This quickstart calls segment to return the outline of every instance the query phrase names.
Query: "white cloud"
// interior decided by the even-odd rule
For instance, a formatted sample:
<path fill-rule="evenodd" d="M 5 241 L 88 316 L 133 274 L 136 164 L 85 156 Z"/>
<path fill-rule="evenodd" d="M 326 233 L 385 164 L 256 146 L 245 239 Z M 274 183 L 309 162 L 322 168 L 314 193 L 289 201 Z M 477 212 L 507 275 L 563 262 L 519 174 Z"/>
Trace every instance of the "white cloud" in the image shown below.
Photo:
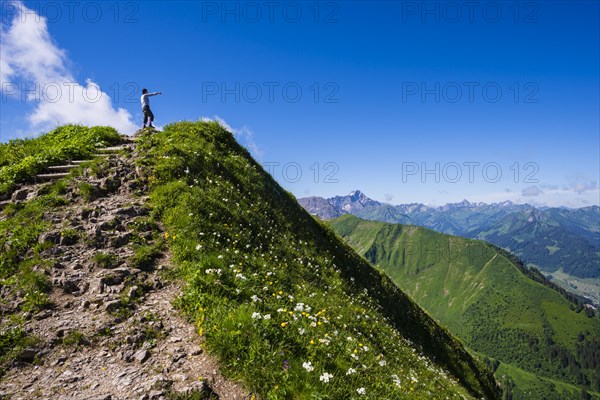
<path fill-rule="evenodd" d="M 541 191 L 537 186 L 530 186 L 523 189 L 522 188 L 521 195 L 524 196 L 537 196 L 543 193 L 542 189 Z"/>
<path fill-rule="evenodd" d="M 27 8 L 20 1 L 10 3 L 14 8 L 15 14 L 9 29 L 2 28 L 2 57 L 9 68 L 1 77 L 3 82 L 9 81 L 11 75 L 20 75 L 25 78 L 40 81 L 49 81 L 57 76 L 65 75 L 65 52 L 56 46 L 52 41 L 47 29 L 46 19 L 37 15 Z"/>
<path fill-rule="evenodd" d="M 42 131 L 51 129 L 58 125 L 70 123 L 78 123 L 86 125 L 107 125 L 112 126 L 122 133 L 131 134 L 137 129 L 129 112 L 122 108 L 114 109 L 111 98 L 89 79 L 83 84 L 78 83 L 66 66 L 68 62 L 65 51 L 54 43 L 48 31 L 46 18 L 40 16 L 17 1 L 11 3 L 15 11 L 12 21 L 5 26 L 0 26 L 0 76 L 1 90 L 5 96 L 35 104 L 34 109 L 28 117 L 32 129 Z"/>
<path fill-rule="evenodd" d="M 598 189 L 597 181 L 589 179 L 587 176 L 578 175 L 570 178 L 570 182 L 568 184 L 565 189 L 569 190 L 569 189 L 573 191 L 578 194 L 582 194 L 587 191 L 593 191 Z"/>
<path fill-rule="evenodd" d="M 5 46 L 3 46 L 3 41 L 0 41 L 0 82 L 4 87 L 4 83 L 9 83 L 9 77 L 14 73 L 11 67 L 8 63 L 7 59 Z M 1 25 L 0 28 L 0 40 L 4 37 L 4 34 Z"/>
<path fill-rule="evenodd" d="M 515 191 L 507 192 L 493 192 L 474 194 L 467 196 L 468 200 L 474 202 L 496 203 L 508 200 L 518 204 L 526 203 L 537 206 L 541 206 L 558 207 L 563 206 L 575 208 L 582 207 L 589 205 L 600 205 L 600 188 L 589 190 L 577 195 L 571 190 L 554 189 L 556 190 L 545 189 L 535 196 L 527 196 L 522 194 L 522 192 L 529 188 L 524 188 L 521 193 Z"/>
<path fill-rule="evenodd" d="M 234 134 L 236 138 L 252 155 L 256 159 L 260 160 L 264 153 L 254 140 L 254 132 L 244 125 L 242 128 L 237 129 L 232 127 L 223 119 L 218 116 L 214 116 L 214 121 L 218 122 L 223 128 Z M 204 121 L 212 121 L 209 117 L 202 117 L 201 120 Z"/>

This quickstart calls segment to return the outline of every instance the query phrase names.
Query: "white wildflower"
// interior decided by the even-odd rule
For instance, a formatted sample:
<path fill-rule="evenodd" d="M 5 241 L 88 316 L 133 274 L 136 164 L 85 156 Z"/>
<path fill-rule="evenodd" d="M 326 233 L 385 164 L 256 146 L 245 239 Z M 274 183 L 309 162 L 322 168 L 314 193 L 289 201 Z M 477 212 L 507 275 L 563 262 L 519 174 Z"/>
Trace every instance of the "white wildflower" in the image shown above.
<path fill-rule="evenodd" d="M 321 379 L 319 380 L 325 383 L 328 383 L 331 378 L 333 378 L 333 375 L 329 373 L 326 372 L 322 374 L 319 379 Z"/>
<path fill-rule="evenodd" d="M 312 372 L 314 369 L 311 362 L 310 361 L 308 362 L 304 362 L 302 365 L 305 370 L 309 372 Z"/>

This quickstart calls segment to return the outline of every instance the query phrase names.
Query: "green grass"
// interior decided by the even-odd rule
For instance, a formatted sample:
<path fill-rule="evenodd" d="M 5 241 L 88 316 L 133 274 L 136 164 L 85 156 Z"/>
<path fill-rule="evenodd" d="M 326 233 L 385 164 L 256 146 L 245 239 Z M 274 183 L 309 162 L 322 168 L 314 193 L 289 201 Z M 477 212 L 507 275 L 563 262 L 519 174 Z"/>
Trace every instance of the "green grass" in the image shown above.
<path fill-rule="evenodd" d="M 507 376 L 513 381 L 515 386 L 510 391 L 513 400 L 526 400 L 540 398 L 548 400 L 580 399 L 582 388 L 575 385 L 568 384 L 564 382 L 548 378 L 544 378 L 530 372 L 525 371 L 512 365 L 501 363 L 497 370 L 496 374 L 502 381 L 502 377 Z M 600 392 L 589 392 L 593 399 L 600 399 Z"/>
<path fill-rule="evenodd" d="M 141 137 L 138 147 L 146 156 L 140 160 L 151 182 L 150 202 L 154 217 L 164 225 L 165 238 L 186 288 L 177 305 L 186 312 L 206 341 L 204 346 L 219 357 L 226 375 L 243 381 L 249 390 L 266 399 L 345 399 L 360 398 L 385 399 L 432 398 L 497 398 L 490 372 L 466 352 L 460 343 L 438 325 L 387 278 L 378 272 L 338 239 L 333 232 L 313 219 L 234 140 L 233 135 L 215 123 L 183 123 L 168 125 L 164 131 Z"/>
<path fill-rule="evenodd" d="M 163 254 L 164 244 L 162 240 L 160 240 L 156 243 L 147 245 L 138 245 L 134 247 L 134 254 L 129 258 L 128 262 L 131 267 L 140 269 L 145 271 L 149 271 L 153 269 L 156 260 Z"/>
<path fill-rule="evenodd" d="M 122 140 L 117 131 L 109 127 L 97 127 L 89 128 L 78 125 L 65 125 L 57 128 L 53 131 L 39 137 L 31 139 L 16 139 L 4 144 L 0 144 L 0 195 L 5 197 L 13 191 L 17 183 L 26 182 L 49 165 L 54 165 L 69 159 L 81 159 L 90 157 L 94 153 L 95 148 L 118 143 Z"/>
<path fill-rule="evenodd" d="M 148 217 L 137 217 L 131 224 L 131 225 L 127 227 L 138 233 L 153 232 L 157 232 L 160 230 L 158 225 L 152 218 Z"/>
<path fill-rule="evenodd" d="M 118 260 L 118 258 L 115 254 L 102 252 L 97 252 L 99 253 L 95 253 L 92 259 L 95 265 L 101 268 L 113 268 Z"/>
<path fill-rule="evenodd" d="M 35 339 L 23 331 L 23 316 L 29 313 L 35 313 L 49 306 L 48 292 L 50 287 L 45 271 L 50 265 L 51 261 L 42 256 L 41 252 L 54 244 L 48 242 L 40 243 L 38 237 L 53 226 L 44 218 L 45 213 L 55 208 L 65 205 L 66 201 L 62 196 L 65 192 L 65 181 L 58 181 L 48 185 L 40 190 L 40 195 L 35 199 L 7 206 L 2 212 L 4 220 L 0 220 L 0 288 L 8 291 L 10 297 L 19 299 L 19 306 L 10 314 L 4 314 L 0 326 L 0 371 L 23 349 L 36 341 Z M 66 230 L 67 235 L 73 233 Z"/>
<path fill-rule="evenodd" d="M 561 381 L 577 386 L 588 384 L 593 387 L 600 383 L 597 372 L 579 367 L 576 346 L 580 333 L 587 343 L 600 336 L 600 319 L 587 317 L 584 312 L 575 312 L 572 304 L 555 291 L 530 279 L 497 249 L 483 242 L 438 233 L 424 228 L 361 220 L 352 216 L 344 216 L 330 222 L 331 226 L 357 250 L 391 277 L 396 284 L 408 293 L 422 306 L 474 350 L 499 360 L 504 364 L 511 364 L 539 376 L 536 387 L 552 380 Z M 545 399 L 544 395 L 528 397 L 532 399 Z M 526 385 L 527 380 L 514 380 Z M 531 387 L 519 387 L 524 391 Z"/>
<path fill-rule="evenodd" d="M 51 226 L 44 218 L 44 212 L 50 209 L 64 204 L 64 198 L 51 193 L 33 200 L 7 208 L 2 212 L 8 217 L 0 222 L 0 246 L 3 250 L 0 254 L 0 286 L 7 286 L 13 291 L 19 292 L 24 301 L 20 308 L 24 311 L 35 311 L 45 307 L 47 303 L 47 297 L 46 293 L 49 288 L 46 275 L 42 272 L 49 262 L 40 257 L 40 252 L 51 245 L 50 243 L 39 243 L 38 237 Z"/>
<path fill-rule="evenodd" d="M 189 393 L 177 393 L 171 392 L 166 395 L 169 400 L 215 400 L 220 397 L 209 388 L 205 388 L 200 391 L 196 390 Z"/>
<path fill-rule="evenodd" d="M 89 202 L 93 200 L 97 195 L 97 191 L 96 187 L 86 182 L 80 182 L 78 185 L 78 190 L 79 194 L 85 202 Z"/>
<path fill-rule="evenodd" d="M 71 330 L 62 340 L 62 345 L 69 347 L 80 347 L 85 346 L 90 344 L 90 343 L 82 332 L 78 330 Z"/>
<path fill-rule="evenodd" d="M 11 361 L 18 357 L 21 352 L 28 347 L 35 345 L 37 343 L 37 339 L 25 333 L 21 327 L 16 324 L 9 325 L 3 324 L 0 328 L 0 379 L 5 373 L 7 364 Z"/>
<path fill-rule="evenodd" d="M 63 230 L 62 230 L 60 234 L 62 239 L 64 240 L 68 240 L 70 242 L 76 242 L 79 238 L 79 234 L 76 230 L 68 228 Z"/>

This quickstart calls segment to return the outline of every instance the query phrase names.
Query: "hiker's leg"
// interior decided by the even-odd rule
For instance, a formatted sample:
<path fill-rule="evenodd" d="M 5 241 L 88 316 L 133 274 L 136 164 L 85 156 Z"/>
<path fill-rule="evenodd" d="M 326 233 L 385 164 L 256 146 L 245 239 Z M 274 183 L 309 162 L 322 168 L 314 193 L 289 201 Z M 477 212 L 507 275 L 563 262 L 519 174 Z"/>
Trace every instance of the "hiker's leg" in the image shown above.
<path fill-rule="evenodd" d="M 154 115 L 153 114 L 151 110 L 149 109 L 151 108 L 147 108 L 147 112 L 149 117 L 149 126 L 153 126 Z"/>
<path fill-rule="evenodd" d="M 148 107 L 143 107 L 142 112 L 143 110 L 143 126 L 145 127 L 148 120 Z"/>

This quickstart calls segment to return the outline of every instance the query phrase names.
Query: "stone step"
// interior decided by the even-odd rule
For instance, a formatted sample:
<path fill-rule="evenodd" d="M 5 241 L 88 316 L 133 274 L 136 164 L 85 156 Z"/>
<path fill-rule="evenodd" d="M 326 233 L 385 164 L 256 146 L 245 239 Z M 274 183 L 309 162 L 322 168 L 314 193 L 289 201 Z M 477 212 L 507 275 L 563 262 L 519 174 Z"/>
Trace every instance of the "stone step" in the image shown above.
<path fill-rule="evenodd" d="M 73 164 L 77 165 L 93 161 L 94 160 L 71 160 L 70 163 Z"/>
<path fill-rule="evenodd" d="M 67 173 L 53 173 L 49 174 L 40 174 L 36 175 L 36 178 L 40 180 L 52 180 L 64 178 L 69 176 L 71 174 Z"/>
<path fill-rule="evenodd" d="M 75 164 L 72 164 L 68 165 L 61 165 L 51 166 L 47 167 L 48 170 L 53 172 L 64 171 L 68 171 L 70 170 L 78 167 L 79 166 Z"/>
<path fill-rule="evenodd" d="M 99 153 L 112 153 L 120 151 L 126 149 L 126 147 L 124 146 L 114 146 L 112 147 L 98 148 L 97 151 Z"/>

